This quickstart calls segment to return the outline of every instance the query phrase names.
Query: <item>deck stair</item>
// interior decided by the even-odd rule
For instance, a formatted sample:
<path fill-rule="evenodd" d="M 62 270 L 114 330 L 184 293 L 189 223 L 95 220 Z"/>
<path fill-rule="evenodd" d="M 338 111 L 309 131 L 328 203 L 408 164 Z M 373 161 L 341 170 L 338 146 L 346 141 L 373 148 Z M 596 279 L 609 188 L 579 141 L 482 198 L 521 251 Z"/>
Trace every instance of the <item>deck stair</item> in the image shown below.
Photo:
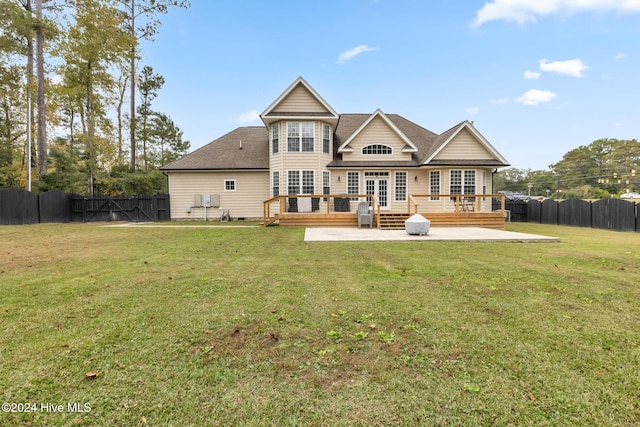
<path fill-rule="evenodd" d="M 407 213 L 400 213 L 384 212 L 380 212 L 380 229 L 387 230 L 404 230 L 405 226 L 405 221 L 411 216 Z"/>

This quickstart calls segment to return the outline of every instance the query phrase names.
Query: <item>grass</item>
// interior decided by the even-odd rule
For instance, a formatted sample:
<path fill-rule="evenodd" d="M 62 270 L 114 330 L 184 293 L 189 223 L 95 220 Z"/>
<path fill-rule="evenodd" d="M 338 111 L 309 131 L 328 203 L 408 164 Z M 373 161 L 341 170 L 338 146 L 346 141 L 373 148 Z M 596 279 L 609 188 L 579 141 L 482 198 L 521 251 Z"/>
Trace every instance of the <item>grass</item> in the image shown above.
<path fill-rule="evenodd" d="M 36 413 L 0 413 L 0 425 L 182 426 L 189 425 L 380 425 L 534 425 L 567 426 L 582 425 L 635 426 L 640 418 L 640 305 L 640 235 L 589 229 L 511 223 L 508 230 L 561 237 L 561 243 L 371 242 L 303 243 L 303 228 L 200 228 L 104 227 L 90 223 L 0 227 L 0 386 L 3 402 L 36 403 Z M 89 404 L 88 412 L 69 411 L 68 403 Z M 62 413 L 47 411 L 46 403 L 65 406 Z"/>

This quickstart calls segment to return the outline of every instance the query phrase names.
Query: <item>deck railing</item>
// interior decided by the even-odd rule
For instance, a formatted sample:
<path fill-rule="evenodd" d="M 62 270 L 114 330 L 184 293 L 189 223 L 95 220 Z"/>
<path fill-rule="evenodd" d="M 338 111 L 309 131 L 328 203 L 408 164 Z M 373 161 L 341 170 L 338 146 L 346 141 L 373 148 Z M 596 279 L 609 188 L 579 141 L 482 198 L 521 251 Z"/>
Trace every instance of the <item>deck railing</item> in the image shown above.
<path fill-rule="evenodd" d="M 279 217 L 286 213 L 287 215 L 297 213 L 325 215 L 337 213 L 356 215 L 356 203 L 362 201 L 370 201 L 371 211 L 377 227 L 379 228 L 381 223 L 381 215 L 380 202 L 374 194 L 359 194 L 355 195 L 337 194 L 323 194 L 321 195 L 286 195 L 276 196 L 264 202 L 264 225 L 267 226 L 277 221 Z M 465 215 L 469 216 L 476 213 L 490 213 L 494 212 L 492 205 L 493 198 L 501 199 L 500 213 L 505 214 L 505 196 L 500 194 L 413 194 L 408 196 L 407 208 L 406 213 L 412 214 L 417 213 L 427 214 L 439 212 L 443 213 Z M 299 203 L 299 199 L 311 199 L 311 203 Z M 304 208 L 304 213 L 299 208 L 300 206 Z"/>
<path fill-rule="evenodd" d="M 311 199 L 311 210 L 303 213 L 316 213 L 323 214 L 356 212 L 354 206 L 352 209 L 351 202 L 370 201 L 372 216 L 379 225 L 380 221 L 380 204 L 378 198 L 372 194 L 359 194 L 353 195 L 340 194 L 304 195 L 282 195 L 273 197 L 263 203 L 264 217 L 264 226 L 268 226 L 278 220 L 278 215 L 287 212 L 301 212 L 298 208 L 299 204 L 297 199 Z"/>
<path fill-rule="evenodd" d="M 505 212 L 505 194 L 414 194 L 409 196 L 408 201 L 408 213 L 431 212 L 452 212 L 456 213 L 479 212 L 493 212 L 492 203 L 492 199 L 497 198 L 501 199 L 501 212 Z"/>

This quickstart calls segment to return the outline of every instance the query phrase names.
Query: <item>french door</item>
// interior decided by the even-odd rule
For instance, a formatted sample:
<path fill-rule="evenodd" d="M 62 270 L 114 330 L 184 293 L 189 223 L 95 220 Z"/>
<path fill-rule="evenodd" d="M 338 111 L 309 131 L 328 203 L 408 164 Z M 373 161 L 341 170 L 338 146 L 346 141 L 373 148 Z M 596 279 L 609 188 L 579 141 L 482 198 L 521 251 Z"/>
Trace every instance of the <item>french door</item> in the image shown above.
<path fill-rule="evenodd" d="M 365 172 L 365 186 L 367 194 L 374 194 L 377 198 L 380 204 L 380 209 L 389 209 L 389 172 Z"/>

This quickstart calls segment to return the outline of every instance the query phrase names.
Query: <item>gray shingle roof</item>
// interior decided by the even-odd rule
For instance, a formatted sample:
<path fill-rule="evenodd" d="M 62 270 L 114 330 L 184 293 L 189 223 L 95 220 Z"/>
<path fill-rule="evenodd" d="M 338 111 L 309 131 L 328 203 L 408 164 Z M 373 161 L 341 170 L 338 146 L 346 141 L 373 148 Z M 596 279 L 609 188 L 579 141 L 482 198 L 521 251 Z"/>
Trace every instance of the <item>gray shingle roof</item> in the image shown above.
<path fill-rule="evenodd" d="M 212 170 L 235 169 L 269 169 L 269 136 L 266 127 L 262 126 L 257 127 L 244 127 L 238 128 L 202 147 L 174 162 L 161 168 L 166 171 L 179 170 Z"/>
<path fill-rule="evenodd" d="M 412 122 L 397 114 L 386 114 L 396 127 L 410 139 L 418 149 L 418 153 L 412 153 L 412 161 L 373 162 L 351 161 L 347 162 L 342 160 L 341 155 L 337 153 L 337 148 L 350 138 L 353 133 L 372 115 L 368 114 L 342 114 L 336 127 L 334 138 L 334 160 L 327 166 L 332 167 L 345 167 L 349 166 L 358 167 L 403 167 L 419 166 L 428 153 L 432 152 L 438 147 L 435 145 L 438 135 Z"/>
<path fill-rule="evenodd" d="M 242 170 L 269 169 L 269 136 L 267 128 L 263 126 L 238 128 L 200 148 L 178 160 L 160 169 L 164 171 L 189 170 Z M 459 129 L 463 122 L 438 135 L 396 114 L 386 115 L 401 132 L 405 134 L 418 149 L 412 156 L 411 161 L 342 161 L 342 155 L 337 153 L 338 148 L 353 135 L 371 115 L 367 114 L 341 114 L 334 135 L 334 160 L 326 166 L 339 168 L 346 167 L 368 168 L 395 167 L 419 167 L 445 142 Z M 428 165 L 447 166 L 506 166 L 500 160 L 453 160 L 432 160 Z M 239 147 L 242 140 L 242 148 Z"/>

